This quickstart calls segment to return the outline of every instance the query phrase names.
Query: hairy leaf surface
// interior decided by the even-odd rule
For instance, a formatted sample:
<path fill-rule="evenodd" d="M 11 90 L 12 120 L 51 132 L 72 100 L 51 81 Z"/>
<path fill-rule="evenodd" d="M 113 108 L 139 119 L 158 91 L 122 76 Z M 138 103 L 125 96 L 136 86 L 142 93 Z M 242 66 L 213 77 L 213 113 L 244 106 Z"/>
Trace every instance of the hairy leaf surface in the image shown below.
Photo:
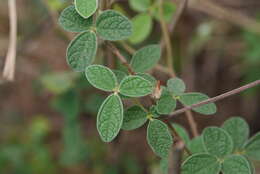
<path fill-rule="evenodd" d="M 120 93 L 126 96 L 133 97 L 138 97 L 145 96 L 152 93 L 153 87 L 152 83 L 145 79 L 139 76 L 128 76 L 122 80 L 120 84 L 120 88 L 119 89 Z"/>
<path fill-rule="evenodd" d="M 162 158 L 164 158 L 168 157 L 170 149 L 173 143 L 173 139 L 170 133 L 166 124 L 159 120 L 155 119 L 151 121 L 150 120 L 147 130 L 147 139 L 148 143 L 156 155 L 157 155 Z"/>
<path fill-rule="evenodd" d="M 87 30 L 92 26 L 93 22 L 93 18 L 91 17 L 86 19 L 80 16 L 77 12 L 74 5 L 72 5 L 63 10 L 59 18 L 59 25 L 64 29 L 67 31 L 74 32 L 82 32 Z"/>
<path fill-rule="evenodd" d="M 67 49 L 67 62 L 72 69 L 79 72 L 84 71 L 87 66 L 91 65 L 95 57 L 97 49 L 97 41 L 95 33 L 91 31 L 87 31 L 80 34 L 73 40 L 72 40 Z"/>
<path fill-rule="evenodd" d="M 105 40 L 115 41 L 118 40 L 122 40 L 126 39 L 131 36 L 132 32 L 132 24 L 130 20 L 126 17 L 120 13 L 112 10 L 107 10 L 100 14 L 100 15 L 97 19 L 96 24 L 97 28 L 97 32 L 100 37 Z"/>
<path fill-rule="evenodd" d="M 260 133 L 257 133 L 256 135 L 251 138 L 250 139 L 246 144 L 245 147 L 245 151 L 247 156 L 252 159 L 259 160 L 260 160 Z"/>
<path fill-rule="evenodd" d="M 167 88 L 173 95 L 177 96 L 181 94 L 183 94 L 183 93 L 185 90 L 186 89 L 185 84 L 181 79 L 177 78 L 172 78 L 168 80 L 167 83 Z"/>
<path fill-rule="evenodd" d="M 123 122 L 122 129 L 127 130 L 131 130 L 136 129 L 142 126 L 147 120 L 147 114 L 141 107 L 137 106 L 133 106 L 129 108 L 124 112 L 124 117 Z"/>
<path fill-rule="evenodd" d="M 112 94 L 104 101 L 99 110 L 97 117 L 97 127 L 99 134 L 101 138 L 104 142 L 109 142 L 113 140 L 116 137 L 120 130 L 123 122 L 123 106 L 122 102 L 120 98 L 117 94 Z"/>
<path fill-rule="evenodd" d="M 149 45 L 139 50 L 134 54 L 132 59 L 131 61 L 131 65 L 135 72 L 142 72 L 140 73 L 147 71 L 155 66 L 158 62 L 161 56 L 161 49 L 159 45 Z"/>
<path fill-rule="evenodd" d="M 251 167 L 249 163 L 246 158 L 240 155 L 232 155 L 224 159 L 224 163 L 222 165 L 222 170 L 223 174 L 252 174 Z"/>
<path fill-rule="evenodd" d="M 112 91 L 116 88 L 117 84 L 117 80 L 115 74 L 108 68 L 104 66 L 100 65 L 91 65 L 87 67 L 85 73 L 86 77 L 91 84 L 95 87 L 102 90 L 107 91 Z"/>
<path fill-rule="evenodd" d="M 233 142 L 230 136 L 224 129 L 216 127 L 207 127 L 209 128 L 205 128 L 202 134 L 205 148 L 208 153 L 216 156 L 222 158 L 220 157 L 224 157 L 227 155 L 231 154 L 233 150 Z"/>
<path fill-rule="evenodd" d="M 74 0 L 74 1 L 76 8 L 77 12 L 84 18 L 87 18 L 93 15 L 97 9 L 98 5 L 98 0 Z"/>

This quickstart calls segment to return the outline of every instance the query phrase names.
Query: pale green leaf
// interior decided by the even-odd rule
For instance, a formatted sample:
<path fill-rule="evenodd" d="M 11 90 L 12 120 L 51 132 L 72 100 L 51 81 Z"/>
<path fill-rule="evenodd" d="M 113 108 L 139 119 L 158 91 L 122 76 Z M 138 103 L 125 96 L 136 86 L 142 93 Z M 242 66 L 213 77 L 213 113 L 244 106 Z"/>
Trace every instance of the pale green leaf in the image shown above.
<path fill-rule="evenodd" d="M 163 19 L 167 22 L 171 22 L 169 21 L 173 20 L 175 11 L 176 11 L 176 5 L 172 2 L 165 0 L 164 0 L 163 5 Z M 160 16 L 159 3 L 157 3 L 157 5 L 152 8 L 151 7 L 151 12 L 152 14 L 155 18 L 156 19 L 160 21 Z"/>
<path fill-rule="evenodd" d="M 221 169 L 221 164 L 219 163 L 217 158 L 211 155 L 207 154 L 195 154 L 186 159 L 182 165 L 181 174 L 219 174 L 219 173 Z"/>
<path fill-rule="evenodd" d="M 108 68 L 104 66 L 100 65 L 91 65 L 86 68 L 85 73 L 87 80 L 95 87 L 102 90 L 107 91 L 111 91 L 115 90 L 115 89 L 117 85 L 117 80 L 115 74 Z"/>
<path fill-rule="evenodd" d="M 67 31 L 74 32 L 82 32 L 87 30 L 92 26 L 93 22 L 93 18 L 91 17 L 87 19 L 85 19 L 78 14 L 76 10 L 74 5 L 72 5 L 64 9 L 60 15 L 59 20 L 59 25 L 64 29 Z"/>
<path fill-rule="evenodd" d="M 118 40 L 122 40 L 126 39 L 130 37 L 132 33 L 132 24 L 130 20 L 126 17 L 120 13 L 112 10 L 106 10 L 99 15 L 96 22 L 97 32 L 100 37 L 105 40 L 115 41 Z"/>
<path fill-rule="evenodd" d="M 251 138 L 250 139 L 245 145 L 245 154 L 250 158 L 256 160 L 260 160 L 260 133 L 257 133 L 256 135 Z"/>
<path fill-rule="evenodd" d="M 137 11 L 138 12 L 143 12 L 147 10 L 149 9 L 147 8 L 149 8 L 151 4 L 151 0 L 129 0 L 129 4 L 132 9 Z"/>
<path fill-rule="evenodd" d="M 157 102 L 156 105 L 157 112 L 160 114 L 166 115 L 171 113 L 172 112 L 173 112 L 176 107 L 176 103 L 177 103 L 176 99 L 174 99 L 172 95 L 171 95 L 169 91 L 168 91 L 164 88 L 161 96 Z"/>
<path fill-rule="evenodd" d="M 97 49 L 97 41 L 95 33 L 91 31 L 87 31 L 80 34 L 73 40 L 71 42 L 68 47 L 67 52 L 67 62 L 72 69 L 76 71 L 85 71 L 85 68 L 90 65 L 93 61 L 95 57 Z"/>
<path fill-rule="evenodd" d="M 112 70 L 114 73 L 117 79 L 118 83 L 119 83 L 128 75 L 124 72 L 119 70 Z"/>
<path fill-rule="evenodd" d="M 149 45 L 139 50 L 134 54 L 132 59 L 131 61 L 131 65 L 135 72 L 142 72 L 140 73 L 147 71 L 155 66 L 158 62 L 161 56 L 161 49 L 159 45 Z"/>
<path fill-rule="evenodd" d="M 141 42 L 145 40 L 150 34 L 152 30 L 152 23 L 153 25 L 152 17 L 148 14 L 139 14 L 132 19 L 133 28 L 133 32 L 129 40 L 131 43 L 136 44 Z"/>
<path fill-rule="evenodd" d="M 124 112 L 124 116 L 122 128 L 124 130 L 133 130 L 138 128 L 142 126 L 147 120 L 147 114 L 141 107 L 137 106 L 133 106 L 129 108 Z"/>
<path fill-rule="evenodd" d="M 186 106 L 189 106 L 195 104 L 210 98 L 206 95 L 201 93 L 184 93 L 186 94 L 182 94 L 179 99 L 182 104 Z M 191 109 L 194 110 L 196 112 L 206 115 L 210 115 L 216 113 L 216 111 L 217 109 L 215 104 L 214 103 L 210 103 Z"/>
<path fill-rule="evenodd" d="M 178 134 L 184 142 L 185 144 L 189 144 L 190 140 L 189 134 L 188 133 L 184 127 L 176 123 L 174 123 L 172 124 Z"/>
<path fill-rule="evenodd" d="M 122 80 L 120 84 L 119 90 L 121 94 L 122 94 L 129 97 L 138 97 L 145 96 L 152 93 L 153 89 L 153 85 L 147 80 L 139 76 L 128 76 Z"/>
<path fill-rule="evenodd" d="M 234 148 L 235 152 L 240 150 L 244 144 L 247 140 L 249 136 L 249 127 L 247 123 L 244 119 L 237 117 L 233 117 L 224 122 L 223 126 L 221 127 L 224 129 L 228 132 L 232 139 L 234 143 Z"/>
<path fill-rule="evenodd" d="M 181 79 L 177 78 L 172 78 L 168 80 L 167 83 L 167 87 L 168 91 L 169 91 L 175 96 L 179 96 L 177 95 L 183 94 L 183 93 L 185 90 L 186 89 L 185 84 Z"/>
<path fill-rule="evenodd" d="M 120 98 L 117 94 L 111 94 L 103 103 L 100 108 L 97 117 L 97 127 L 99 134 L 101 138 L 104 142 L 109 142 L 113 140 L 118 134 L 122 126 L 123 120 L 123 106 L 122 102 Z"/>
<path fill-rule="evenodd" d="M 203 140 L 202 136 L 196 136 L 198 137 L 194 137 L 188 144 L 188 147 L 192 154 L 201 153 L 202 153 L 206 152 L 204 148 Z"/>
<path fill-rule="evenodd" d="M 203 138 L 203 141 L 206 151 L 210 154 L 214 155 L 218 157 L 224 157 L 227 155 L 231 154 L 233 149 L 233 142 L 230 136 L 224 129 L 216 127 L 207 127 L 209 128 L 205 128 L 202 134 Z"/>
<path fill-rule="evenodd" d="M 155 154 L 162 158 L 164 158 L 168 157 L 170 149 L 173 143 L 173 139 L 170 133 L 166 124 L 159 120 L 155 119 L 150 121 L 147 130 L 147 140 L 149 145 Z"/>
<path fill-rule="evenodd" d="M 136 75 L 140 76 L 149 81 L 154 85 L 152 86 L 155 86 L 157 82 L 157 80 L 152 76 L 146 73 L 137 73 Z"/>
<path fill-rule="evenodd" d="M 77 11 L 83 18 L 87 18 L 93 15 L 97 9 L 98 5 L 98 0 L 74 0 L 75 6 Z"/>
<path fill-rule="evenodd" d="M 225 158 L 223 163 L 222 166 L 222 170 L 221 170 L 223 174 L 252 174 L 251 167 L 249 163 L 246 158 L 240 155 L 232 155 Z"/>

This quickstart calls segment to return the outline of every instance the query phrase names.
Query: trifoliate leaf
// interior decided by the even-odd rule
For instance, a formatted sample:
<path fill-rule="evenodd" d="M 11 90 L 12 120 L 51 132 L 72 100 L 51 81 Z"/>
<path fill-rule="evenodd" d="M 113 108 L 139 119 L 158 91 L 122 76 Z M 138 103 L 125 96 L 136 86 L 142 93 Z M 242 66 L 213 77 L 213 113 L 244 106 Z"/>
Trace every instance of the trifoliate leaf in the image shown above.
<path fill-rule="evenodd" d="M 175 96 L 179 96 L 177 95 L 183 94 L 183 93 L 185 90 L 186 89 L 185 84 L 181 79 L 177 78 L 172 78 L 168 80 L 167 83 L 167 87 L 168 91 L 169 91 Z"/>
<path fill-rule="evenodd" d="M 249 127 L 245 120 L 241 118 L 237 117 L 233 117 L 224 122 L 222 128 L 228 132 L 232 139 L 234 143 L 234 151 L 239 151 L 248 138 L 249 136 Z"/>
<path fill-rule="evenodd" d="M 147 10 L 150 6 L 151 4 L 151 0 L 129 0 L 129 4 L 132 9 L 137 11 L 138 12 L 143 12 Z"/>
<path fill-rule="evenodd" d="M 160 116 L 156 109 L 156 105 L 152 105 L 149 109 L 149 114 L 151 114 L 153 118 L 157 118 L 160 117 Z"/>
<path fill-rule="evenodd" d="M 176 123 L 174 123 L 172 124 L 178 134 L 184 142 L 185 144 L 189 144 L 190 140 L 189 134 L 188 133 L 184 127 Z"/>
<path fill-rule="evenodd" d="M 150 34 L 152 30 L 152 23 L 153 25 L 152 17 L 148 14 L 140 14 L 136 16 L 132 19 L 133 27 L 133 32 L 129 40 L 131 43 L 136 44 L 141 42 L 145 40 Z"/>
<path fill-rule="evenodd" d="M 153 87 L 153 85 L 147 80 L 139 76 L 128 76 L 121 81 L 119 89 L 120 93 L 126 96 L 133 97 L 140 97 L 145 96 L 152 93 Z"/>
<path fill-rule="evenodd" d="M 182 94 L 179 99 L 182 104 L 188 106 L 198 103 L 205 100 L 209 98 L 207 95 L 200 93 L 184 93 L 186 94 Z M 216 105 L 214 103 L 210 103 L 191 109 L 194 110 L 196 112 L 206 115 L 210 115 L 216 113 L 217 107 L 216 109 Z"/>
<path fill-rule="evenodd" d="M 232 155 L 225 158 L 223 163 L 222 166 L 222 170 L 223 174 L 252 174 L 251 167 L 249 163 L 246 158 L 241 155 Z"/>
<path fill-rule="evenodd" d="M 99 110 L 97 117 L 97 127 L 99 134 L 101 138 L 104 142 L 109 142 L 113 140 L 116 137 L 120 130 L 123 122 L 123 106 L 122 102 L 120 98 L 117 94 L 112 94 L 104 101 Z"/>
<path fill-rule="evenodd" d="M 220 172 L 221 168 L 221 164 L 219 163 L 217 158 L 212 155 L 206 154 L 195 154 L 186 159 L 182 165 L 181 174 L 217 174 Z"/>
<path fill-rule="evenodd" d="M 98 5 L 98 0 L 74 0 L 75 6 L 77 11 L 83 18 L 87 18 L 93 15 L 97 9 Z"/>
<path fill-rule="evenodd" d="M 76 10 L 74 5 L 72 5 L 63 10 L 59 18 L 59 24 L 64 30 L 72 32 L 82 32 L 87 30 L 92 26 L 93 22 L 93 18 L 91 17 L 87 19 L 85 19 L 78 14 Z"/>
<path fill-rule="evenodd" d="M 132 59 L 131 61 L 131 65 L 135 72 L 142 72 L 140 73 L 147 71 L 155 66 L 158 62 L 161 56 L 161 49 L 159 45 L 149 45 L 139 50 L 134 54 Z"/>
<path fill-rule="evenodd" d="M 97 41 L 95 33 L 91 31 L 87 31 L 78 35 L 74 40 L 72 40 L 68 47 L 67 52 L 67 62 L 72 69 L 76 71 L 84 71 L 86 67 L 90 65 L 93 61 L 95 57 L 97 49 Z"/>
<path fill-rule="evenodd" d="M 161 96 L 157 102 L 156 108 L 158 113 L 161 114 L 165 115 L 169 114 L 174 111 L 175 107 L 176 109 L 176 104 L 177 102 L 170 93 L 170 92 L 165 89 L 164 88 Z"/>
<path fill-rule="evenodd" d="M 87 67 L 85 73 L 87 80 L 95 87 L 102 90 L 107 91 L 111 91 L 115 90 L 115 89 L 117 85 L 117 80 L 115 75 L 113 72 L 113 71 L 106 67 L 101 65 L 91 65 Z"/>
<path fill-rule="evenodd" d="M 168 157 L 170 149 L 173 143 L 173 139 L 170 133 L 166 124 L 159 120 L 155 119 L 150 121 L 147 130 L 147 140 L 149 145 L 152 149 L 155 154 L 162 158 L 164 158 Z"/>
<path fill-rule="evenodd" d="M 114 73 L 117 79 L 118 83 L 119 83 L 128 75 L 124 72 L 119 70 L 112 70 Z"/>
<path fill-rule="evenodd" d="M 141 107 L 137 106 L 133 106 L 129 108 L 124 112 L 124 116 L 122 128 L 124 130 L 131 130 L 136 129 L 142 126 L 147 120 L 147 114 Z"/>
<path fill-rule="evenodd" d="M 132 25 L 128 18 L 124 16 L 120 13 L 112 10 L 107 10 L 100 14 L 100 15 L 97 19 L 96 23 L 97 31 L 98 34 L 102 39 L 107 40 L 114 41 L 118 40 L 122 40 L 126 39 L 131 36 L 132 32 Z"/>
<path fill-rule="evenodd" d="M 220 157 L 224 157 L 227 155 L 231 154 L 233 149 L 233 142 L 230 136 L 224 129 L 216 127 L 207 127 L 209 128 L 205 128 L 202 135 L 205 149 L 208 153 L 216 156 L 222 158 Z"/>
<path fill-rule="evenodd" d="M 192 154 L 201 153 L 202 153 L 206 152 L 204 148 L 203 140 L 202 136 L 196 136 L 198 137 L 194 137 L 188 144 L 188 147 Z"/>
<path fill-rule="evenodd" d="M 146 73 L 137 73 L 136 75 L 140 76 L 149 81 L 154 85 L 152 86 L 155 86 L 157 81 L 156 80 L 154 77 Z"/>
<path fill-rule="evenodd" d="M 250 139 L 246 144 L 244 148 L 245 150 L 245 154 L 250 158 L 256 160 L 260 160 L 260 133 L 257 133 L 256 135 L 251 138 Z"/>

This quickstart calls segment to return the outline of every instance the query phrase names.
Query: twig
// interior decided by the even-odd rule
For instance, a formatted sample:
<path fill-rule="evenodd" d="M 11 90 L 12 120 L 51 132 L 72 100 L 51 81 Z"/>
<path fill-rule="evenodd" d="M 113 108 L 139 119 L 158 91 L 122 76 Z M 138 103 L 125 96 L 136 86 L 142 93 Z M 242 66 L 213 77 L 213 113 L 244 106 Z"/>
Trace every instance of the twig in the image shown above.
<path fill-rule="evenodd" d="M 253 82 L 238 88 L 233 90 L 217 96 L 203 101 L 193 105 L 187 106 L 172 113 L 167 119 L 168 119 L 174 116 L 185 112 L 197 107 L 207 104 L 215 102 L 231 96 L 242 92 L 250 88 L 252 88 L 260 84 L 260 80 L 257 80 Z"/>
<path fill-rule="evenodd" d="M 169 162 L 169 164 L 173 164 L 171 165 L 169 165 L 169 171 L 168 169 L 169 174 L 180 174 L 181 172 L 181 167 L 183 156 L 183 150 L 185 146 L 185 143 L 181 141 L 180 141 L 176 143 L 174 147 L 171 151 Z"/>
<path fill-rule="evenodd" d="M 185 114 L 189 124 L 191 128 L 191 132 L 193 136 L 194 137 L 195 137 L 199 136 L 198 127 L 196 121 L 195 121 L 192 113 L 189 109 L 188 111 L 185 111 Z"/>
<path fill-rule="evenodd" d="M 212 1 L 206 0 L 193 0 L 189 2 L 189 7 L 194 9 L 205 13 L 216 18 L 222 19 L 229 22 L 249 30 L 256 33 L 260 33 L 260 23 L 259 23 L 247 16 L 242 14 L 235 10 L 229 8 L 223 7 L 217 4 Z"/>
<path fill-rule="evenodd" d="M 174 32 L 177 25 L 184 11 L 187 6 L 188 2 L 188 0 L 181 0 L 181 1 L 178 8 L 177 9 L 177 10 L 174 16 L 174 19 L 172 23 L 169 28 L 170 28 L 171 33 L 172 33 Z"/>
<path fill-rule="evenodd" d="M 10 37 L 9 46 L 7 54 L 4 68 L 3 73 L 3 77 L 5 80 L 12 81 L 14 80 L 15 69 L 16 55 L 17 36 L 17 17 L 16 4 L 16 0 L 9 0 L 8 3 L 9 7 L 9 11 L 10 29 Z"/>
<path fill-rule="evenodd" d="M 166 61 L 167 60 L 168 71 L 175 76 L 175 73 L 173 69 L 173 58 L 172 45 L 171 43 L 169 31 L 166 23 L 163 16 L 163 0 L 159 0 L 160 4 L 159 5 L 160 23 L 162 31 L 165 44 L 167 54 L 166 59 L 167 57 Z"/>
<path fill-rule="evenodd" d="M 113 53 L 114 53 L 124 66 L 126 66 L 130 74 L 133 74 L 131 75 L 135 74 L 134 70 L 132 68 L 125 58 L 116 47 L 112 44 L 108 42 L 106 42 L 107 44 L 111 49 Z"/>

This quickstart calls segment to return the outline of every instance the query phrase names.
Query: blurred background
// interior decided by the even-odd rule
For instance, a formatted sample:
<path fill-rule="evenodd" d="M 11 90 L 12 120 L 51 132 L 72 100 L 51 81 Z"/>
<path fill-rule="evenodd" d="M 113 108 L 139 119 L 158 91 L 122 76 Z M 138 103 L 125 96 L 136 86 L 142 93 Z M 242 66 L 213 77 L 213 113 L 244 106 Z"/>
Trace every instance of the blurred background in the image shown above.
<path fill-rule="evenodd" d="M 0 174 L 56 174 L 60 173 L 69 174 L 154 174 L 162 173 L 159 169 L 159 160 L 152 152 L 146 142 L 146 127 L 130 132 L 122 131 L 115 141 L 109 144 L 101 142 L 96 129 L 95 123 L 97 111 L 102 101 L 107 94 L 95 89 L 89 85 L 83 74 L 74 72 L 67 66 L 65 57 L 67 45 L 74 34 L 63 31 L 57 24 L 59 13 L 72 2 L 68 0 L 17 0 L 18 26 L 17 61 L 15 71 L 15 79 L 12 83 L 1 79 L 0 93 Z M 197 5 L 191 2 L 181 18 L 171 39 L 173 44 L 174 56 L 174 66 L 177 73 L 186 83 L 189 91 L 196 91 L 205 93 L 210 96 L 215 96 L 260 78 L 260 23 L 260 0 L 210 0 L 202 1 Z M 218 112 L 212 116 L 203 116 L 193 113 L 198 124 L 201 132 L 205 126 L 215 125 L 219 126 L 228 118 L 232 116 L 241 116 L 249 123 L 252 135 L 260 130 L 260 106 L 260 89 L 256 87 L 238 95 L 217 102 Z M 117 43 L 126 57 L 130 57 L 126 48 L 130 46 L 137 49 L 148 43 L 159 43 L 161 36 L 160 26 L 156 16 L 156 7 L 147 14 L 153 16 L 153 21 L 146 38 L 140 40 L 133 38 L 122 43 Z M 2 0 L 0 7 L 0 71 L 3 69 L 9 41 L 9 29 L 8 0 Z M 116 68 L 120 67 L 111 53 L 100 43 L 96 62 L 105 64 Z M 113 8 L 122 12 L 130 18 L 136 17 L 140 12 L 130 6 L 127 0 L 120 0 L 113 4 Z M 165 0 L 165 18 L 170 26 L 174 18 L 177 5 L 172 1 Z M 183 114 L 175 117 L 173 121 L 181 124 L 190 131 L 189 126 Z M 169 77 L 165 74 L 155 71 L 150 72 L 164 83 Z M 260 164 L 255 163 L 257 168 L 260 174 Z"/>

